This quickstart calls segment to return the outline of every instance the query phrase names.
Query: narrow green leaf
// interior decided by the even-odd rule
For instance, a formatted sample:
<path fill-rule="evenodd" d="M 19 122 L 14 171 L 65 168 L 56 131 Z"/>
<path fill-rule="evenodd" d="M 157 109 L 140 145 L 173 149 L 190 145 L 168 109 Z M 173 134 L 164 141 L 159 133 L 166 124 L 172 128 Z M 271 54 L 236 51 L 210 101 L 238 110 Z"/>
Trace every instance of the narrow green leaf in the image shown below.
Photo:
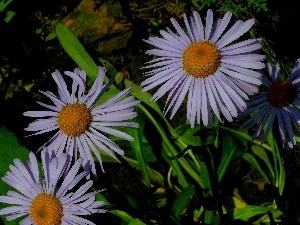
<path fill-rule="evenodd" d="M 144 223 L 138 219 L 135 219 L 128 224 L 129 225 L 145 225 L 145 223 Z"/>
<path fill-rule="evenodd" d="M 257 161 L 251 154 L 247 153 L 245 153 L 242 157 L 252 165 L 264 178 L 268 183 L 271 183 L 268 177 L 262 169 Z"/>
<path fill-rule="evenodd" d="M 270 131 L 267 138 L 272 150 L 273 156 L 273 160 L 275 171 L 275 186 L 278 187 L 280 195 L 282 195 L 284 189 L 286 176 L 285 167 L 283 163 L 282 157 L 275 138 L 274 139 L 273 133 L 274 132 Z"/>
<path fill-rule="evenodd" d="M 190 185 L 184 189 L 179 193 L 174 202 L 172 206 L 172 211 L 175 216 L 178 217 L 180 216 L 182 212 L 186 207 L 192 197 L 194 193 L 195 189 L 194 185 Z"/>
<path fill-rule="evenodd" d="M 0 129 L 0 161 L 1 159 L 0 168 L 0 177 L 3 177 L 9 170 L 9 165 L 13 164 L 13 160 L 17 158 L 18 158 L 23 162 L 27 160 L 29 160 L 29 151 L 26 147 L 21 146 L 18 140 L 14 135 L 14 134 L 9 131 L 6 128 L 2 127 Z M 1 179 L 0 180 L 0 195 L 6 195 L 8 190 L 14 190 L 14 188 L 8 185 Z M 12 221 L 6 221 L 5 217 L 1 216 L 7 225 L 18 225 L 21 219 L 17 219 Z M 10 206 L 10 205 L 2 203 L 0 203 L 0 209 L 3 209 L 5 207 Z"/>
<path fill-rule="evenodd" d="M 197 133 L 200 129 L 200 126 L 196 126 L 195 128 L 191 128 L 191 125 L 189 124 L 185 124 L 187 125 L 182 125 L 176 128 L 175 130 L 178 134 L 180 136 L 176 138 L 180 138 L 185 144 L 195 146 L 200 146 L 201 144 L 200 139 L 197 135 Z"/>
<path fill-rule="evenodd" d="M 6 14 L 6 18 L 3 20 L 7 23 L 9 23 L 16 14 L 14 11 L 7 11 Z"/>
<path fill-rule="evenodd" d="M 55 31 L 58 38 L 62 46 L 67 53 L 74 61 L 80 69 L 85 70 L 88 77 L 88 85 L 90 86 L 92 83 L 96 78 L 98 74 L 98 67 L 82 45 L 73 33 L 61 23 L 57 23 Z M 97 104 L 101 103 L 108 99 L 112 97 L 117 93 L 119 92 L 119 91 L 115 85 L 111 85 L 109 89 L 103 94 Z M 104 78 L 104 82 L 106 82 L 110 79 L 105 75 Z"/>
<path fill-rule="evenodd" d="M 282 214 L 283 213 L 279 210 L 268 207 L 256 206 L 248 205 L 247 207 L 235 209 L 233 214 L 234 218 L 234 219 L 238 219 L 246 221 L 251 218 L 258 215 L 262 214 L 266 214 L 269 210 L 273 215 L 275 214 L 277 218 L 279 213 L 281 216 Z"/>
<path fill-rule="evenodd" d="M 199 159 L 200 170 L 202 185 L 203 185 L 202 188 L 206 190 L 207 190 L 204 196 L 205 197 L 207 197 L 207 195 L 213 195 L 211 188 L 211 183 L 210 176 L 207 165 L 208 163 L 212 163 L 211 161 L 209 162 L 204 162 L 200 160 Z"/>
<path fill-rule="evenodd" d="M 142 105 L 144 104 L 140 104 L 137 106 L 139 110 L 141 110 L 144 114 L 153 124 L 162 138 L 162 155 L 164 158 L 170 165 L 174 170 L 174 171 L 178 177 L 178 181 L 184 188 L 188 186 L 188 183 L 186 179 L 179 166 L 179 164 L 184 168 L 187 173 L 201 185 L 201 181 L 199 177 L 199 174 L 196 173 L 190 165 L 185 159 L 181 158 L 177 160 L 170 160 L 169 156 L 170 157 L 177 155 L 179 154 L 169 139 L 160 123 L 153 117 L 153 113 L 151 113 Z"/>
<path fill-rule="evenodd" d="M 80 69 L 84 69 L 88 75 L 91 79 L 91 80 L 95 80 L 97 76 L 97 66 L 93 60 L 73 33 L 61 23 L 57 23 L 55 28 L 56 34 L 63 48 L 79 67 Z M 107 77 L 105 77 L 105 81 L 109 81 Z"/>
<path fill-rule="evenodd" d="M 151 162 L 149 163 L 157 162 L 157 158 L 153 151 L 153 147 L 147 142 L 143 141 L 143 140 L 142 138 L 141 148 L 143 149 L 143 153 L 145 161 L 148 163 Z"/>
<path fill-rule="evenodd" d="M 139 210 L 140 206 L 140 205 L 136 199 L 132 196 L 128 194 L 125 194 L 125 196 L 127 199 L 130 205 L 137 210 Z"/>
<path fill-rule="evenodd" d="M 87 75 L 89 79 L 88 80 L 90 86 L 91 82 L 95 80 L 98 74 L 98 67 L 82 45 L 72 32 L 62 24 L 61 23 L 57 23 L 55 31 L 58 38 L 63 48 L 74 61 L 78 66 L 80 69 L 85 70 Z M 109 89 L 103 94 L 96 104 L 96 106 L 102 103 L 115 96 L 119 91 L 116 86 L 112 85 L 111 85 Z M 106 76 L 105 75 L 104 80 L 106 82 L 110 79 Z"/>
<path fill-rule="evenodd" d="M 240 149 L 238 149 L 236 141 L 230 135 L 225 132 L 223 135 L 223 153 L 222 158 L 220 164 L 218 168 L 218 181 L 220 182 L 224 176 L 228 168 L 233 160 L 240 156 L 245 152 Z"/>
<path fill-rule="evenodd" d="M 204 213 L 204 224 L 214 224 L 214 222 L 215 212 L 210 210 L 206 210 Z"/>
<path fill-rule="evenodd" d="M 147 187 L 150 187 L 150 181 L 148 173 L 148 166 L 144 156 L 144 152 L 143 151 L 141 141 L 142 143 L 142 134 L 144 127 L 145 121 L 145 117 L 142 113 L 138 113 L 138 115 L 132 120 L 140 125 L 140 128 L 136 129 L 128 129 L 127 132 L 130 135 L 134 138 L 134 141 L 130 142 L 131 145 L 135 153 L 136 158 L 139 163 L 141 172 L 145 181 Z"/>
<path fill-rule="evenodd" d="M 135 220 L 135 218 L 131 216 L 126 212 L 119 210 L 108 210 L 110 214 L 111 213 L 117 216 L 123 220 L 124 222 L 129 223 L 130 223 L 130 222 Z M 105 197 L 105 196 L 98 192 L 96 195 L 96 200 L 99 201 L 104 201 L 106 203 L 105 206 L 110 206 L 110 204 Z M 97 191 L 96 189 L 95 191 Z"/>
<path fill-rule="evenodd" d="M 0 2 L 0 12 L 3 12 L 7 6 L 13 2 L 13 0 L 9 0 L 5 1 L 3 0 L 1 1 Z"/>
<path fill-rule="evenodd" d="M 285 214 L 279 210 L 277 210 L 273 212 L 269 211 L 269 213 L 263 214 L 263 215 L 258 218 L 260 219 L 258 219 L 251 224 L 255 225 L 254 224 L 260 225 L 264 224 L 268 225 L 273 224 L 282 224 L 282 216 Z M 273 222 L 271 222 L 270 217 L 271 215 L 271 219 L 272 217 Z"/>
<path fill-rule="evenodd" d="M 257 140 L 253 140 L 253 138 L 249 135 L 243 132 L 233 129 L 223 126 L 221 126 L 219 127 L 230 132 L 236 136 L 236 137 L 241 138 L 254 143 L 255 144 L 260 145 L 264 148 L 269 151 L 271 151 L 271 147 L 269 145 L 262 143 L 261 142 Z"/>
<path fill-rule="evenodd" d="M 252 145 L 251 148 L 252 152 L 264 161 L 268 168 L 271 174 L 273 179 L 275 179 L 275 174 L 273 168 L 273 167 L 265 150 L 265 149 L 260 146 L 256 145 Z"/>

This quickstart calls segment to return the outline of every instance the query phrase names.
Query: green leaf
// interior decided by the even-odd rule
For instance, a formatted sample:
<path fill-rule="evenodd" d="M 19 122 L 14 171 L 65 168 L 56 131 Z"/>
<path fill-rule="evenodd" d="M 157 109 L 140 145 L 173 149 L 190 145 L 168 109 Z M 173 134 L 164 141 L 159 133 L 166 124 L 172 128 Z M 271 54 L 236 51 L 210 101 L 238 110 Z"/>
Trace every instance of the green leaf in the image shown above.
<path fill-rule="evenodd" d="M 143 138 L 142 137 L 141 147 L 143 154 L 145 162 L 149 163 L 157 162 L 157 158 L 153 151 L 153 149 L 151 145 Z M 134 150 L 130 150 L 128 151 L 127 152 L 127 156 L 133 159 L 137 159 L 136 154 Z M 124 143 L 126 144 L 121 143 L 123 144 L 118 145 L 122 147 L 124 146 L 124 147 L 128 145 L 128 144 Z M 130 143 L 129 146 L 131 143 L 131 142 L 128 143 Z M 115 143 L 117 143 L 116 141 Z"/>
<path fill-rule="evenodd" d="M 144 127 L 145 121 L 145 117 L 142 113 L 138 113 L 138 115 L 132 120 L 140 125 L 140 128 L 134 129 L 128 129 L 127 132 L 130 135 L 134 138 L 134 141 L 130 142 L 131 145 L 135 153 L 136 158 L 139 163 L 141 172 L 145 181 L 147 187 L 150 187 L 150 181 L 148 173 L 148 166 L 144 156 L 144 152 L 143 151 L 141 141 L 142 143 L 142 134 Z"/>
<path fill-rule="evenodd" d="M 178 134 L 181 137 L 177 137 L 180 138 L 186 145 L 199 146 L 201 145 L 200 138 L 195 134 L 200 130 L 200 126 L 196 126 L 195 128 L 191 128 L 191 125 L 187 124 L 186 125 L 182 125 L 176 128 L 175 130 Z"/>
<path fill-rule="evenodd" d="M 235 139 L 225 132 L 223 135 L 223 153 L 222 158 L 220 164 L 218 168 L 218 181 L 220 182 L 225 174 L 230 165 L 232 161 L 242 155 L 246 151 L 243 151 L 237 147 L 237 143 Z"/>
<path fill-rule="evenodd" d="M 8 5 L 13 2 L 13 0 L 9 0 L 5 1 L 7 0 L 4 0 L 0 1 L 0 12 L 3 12 Z"/>
<path fill-rule="evenodd" d="M 129 225 L 145 225 L 145 223 L 144 223 L 138 219 L 135 219 L 128 224 Z"/>
<path fill-rule="evenodd" d="M 140 208 L 140 205 L 136 199 L 132 196 L 128 194 L 125 194 L 126 197 L 131 206 L 137 210 L 141 209 Z"/>
<path fill-rule="evenodd" d="M 206 197 L 211 194 L 212 195 L 213 195 L 211 187 L 211 181 L 210 176 L 207 165 L 211 163 L 212 165 L 214 164 L 210 161 L 203 161 L 199 160 L 200 170 L 202 185 L 203 185 L 202 188 L 206 190 L 206 194 L 205 192 L 204 197 Z"/>
<path fill-rule="evenodd" d="M 221 126 L 219 127 L 230 132 L 235 135 L 239 140 L 240 138 L 254 143 L 255 144 L 260 145 L 267 150 L 272 151 L 270 146 L 267 145 L 257 140 L 253 140 L 253 138 L 249 135 L 243 132 L 233 129 L 223 126 Z"/>
<path fill-rule="evenodd" d="M 130 223 L 130 222 L 135 220 L 135 218 L 134 218 L 127 213 L 123 211 L 119 210 L 107 210 L 111 213 L 117 216 L 123 220 L 125 222 Z M 110 206 L 110 204 L 105 197 L 105 196 L 98 192 L 96 195 L 96 200 L 99 201 L 104 201 L 106 203 L 105 206 Z M 96 191 L 98 190 L 93 190 Z"/>
<path fill-rule="evenodd" d="M 260 146 L 256 145 L 252 145 L 251 148 L 252 152 L 265 162 L 265 163 L 267 166 L 272 176 L 273 180 L 275 179 L 275 175 L 272 164 L 271 163 L 265 150 L 265 149 Z"/>
<path fill-rule="evenodd" d="M 172 211 L 175 216 L 178 217 L 180 216 L 182 212 L 186 207 L 192 197 L 194 193 L 195 189 L 194 185 L 190 185 L 184 189 L 179 193 L 174 202 L 172 206 Z"/>
<path fill-rule="evenodd" d="M 85 70 L 87 75 L 90 79 L 88 82 L 94 81 L 96 78 L 98 74 L 98 67 L 80 42 L 72 32 L 62 24 L 61 23 L 57 23 L 55 29 L 56 34 L 62 46 L 67 53 L 74 61 L 78 66 L 80 69 Z M 118 92 L 118 90 L 115 85 L 111 85 L 109 89 L 109 91 L 113 92 L 114 94 Z M 110 79 L 106 76 L 105 75 L 104 80 L 106 82 Z"/>
<path fill-rule="evenodd" d="M 249 205 L 243 208 L 235 209 L 233 214 L 234 218 L 234 219 L 238 219 L 246 221 L 251 218 L 258 215 L 262 214 L 266 214 L 269 210 L 276 218 L 280 215 L 282 215 L 282 212 L 279 210 L 268 207 L 256 206 Z"/>
<path fill-rule="evenodd" d="M 79 67 L 80 69 L 84 69 L 89 76 L 92 80 L 95 80 L 97 76 L 97 70 L 98 72 L 97 66 L 95 63 L 86 51 L 82 45 L 72 32 L 61 23 L 57 23 L 55 28 L 56 34 L 61 44 L 64 49 L 75 62 Z M 109 81 L 107 77 L 105 77 L 105 81 Z"/>
<path fill-rule="evenodd" d="M 0 166 L 0 177 L 3 177 L 9 170 L 9 165 L 13 164 L 13 160 L 17 158 L 18 158 L 22 161 L 25 161 L 29 159 L 29 151 L 26 147 L 21 146 L 18 140 L 14 135 L 14 134 L 9 131 L 6 128 L 2 127 L 0 129 L 0 157 L 1 161 Z M 8 185 L 0 179 L 0 195 L 6 195 L 8 190 L 14 190 L 14 188 Z M 17 219 L 12 221 L 6 221 L 5 216 L 1 216 L 7 225 L 18 225 L 21 219 Z M 0 209 L 4 209 L 2 208 L 9 206 L 8 204 L 0 203 Z"/>
<path fill-rule="evenodd" d="M 154 163 L 152 162 L 157 162 L 157 158 L 153 151 L 153 149 L 151 145 L 147 142 L 142 141 L 144 142 L 140 143 L 142 144 L 141 147 L 143 149 L 143 153 L 145 161 L 147 162 Z"/>
<path fill-rule="evenodd" d="M 271 183 L 268 177 L 262 169 L 257 161 L 251 154 L 247 153 L 245 153 L 242 157 L 252 165 L 264 178 L 268 183 Z"/>
<path fill-rule="evenodd" d="M 273 133 L 274 132 L 270 131 L 267 137 L 268 141 L 270 144 L 272 150 L 274 167 L 275 173 L 275 186 L 278 187 L 280 195 L 282 195 L 284 189 L 286 177 L 285 167 L 283 162 L 282 157 L 275 138 L 274 139 Z"/>
<path fill-rule="evenodd" d="M 3 20 L 7 23 L 9 23 L 15 15 L 16 13 L 13 11 L 7 11 L 6 14 L 6 18 Z"/>

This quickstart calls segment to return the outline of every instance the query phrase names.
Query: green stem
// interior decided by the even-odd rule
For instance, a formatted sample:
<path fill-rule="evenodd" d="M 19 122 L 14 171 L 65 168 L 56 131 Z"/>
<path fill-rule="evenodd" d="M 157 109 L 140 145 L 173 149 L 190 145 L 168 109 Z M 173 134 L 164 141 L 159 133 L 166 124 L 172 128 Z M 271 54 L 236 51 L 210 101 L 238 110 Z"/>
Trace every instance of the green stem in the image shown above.
<path fill-rule="evenodd" d="M 268 135 L 267 140 L 268 138 L 268 143 L 269 143 L 272 150 L 272 152 L 271 150 L 273 158 L 275 173 L 275 186 L 278 187 L 279 187 L 279 175 L 278 166 L 277 159 L 278 161 L 277 154 L 277 146 L 274 139 L 273 135 L 272 130 L 271 130 Z"/>
<path fill-rule="evenodd" d="M 277 180 L 279 192 L 280 196 L 282 195 L 285 183 L 285 169 L 283 163 L 277 143 L 276 142 L 274 147 L 275 156 L 278 162 L 277 167 L 277 171 L 279 168 L 279 172 L 275 171 L 277 172 Z"/>
<path fill-rule="evenodd" d="M 127 213 L 123 211 L 119 210 L 110 210 L 109 212 L 117 216 L 123 220 L 124 222 L 129 223 L 135 220 L 135 218 L 131 216 Z"/>
<path fill-rule="evenodd" d="M 178 181 L 183 188 L 184 188 L 190 185 L 189 184 L 186 179 L 184 174 L 181 169 L 177 160 L 171 160 L 169 157 L 173 156 L 169 151 L 170 148 L 173 148 L 173 146 L 169 144 L 166 144 L 163 140 L 162 144 L 163 154 L 162 154 L 164 158 L 169 164 L 171 166 L 175 173 L 178 177 Z"/>
<path fill-rule="evenodd" d="M 172 144 L 161 126 L 157 122 L 145 107 L 140 104 L 137 107 L 147 116 L 156 128 L 162 138 L 162 140 L 164 147 L 163 149 L 166 155 L 170 157 L 178 155 L 177 151 Z M 200 177 L 192 168 L 187 161 L 183 158 L 180 158 L 177 160 L 179 163 L 184 169 L 200 186 L 201 187 L 203 187 L 203 185 Z M 186 180 L 184 176 L 183 175 L 180 179 L 182 178 L 181 183 L 185 185 L 184 188 L 188 186 L 188 182 Z M 174 166 L 176 166 L 176 165 L 173 160 L 171 160 Z M 176 171 L 176 167 L 172 168 L 177 172 L 179 172 L 179 170 Z M 167 124 L 169 129 L 170 126 L 171 128 L 171 126 Z M 174 130 L 173 127 L 172 130 Z"/>
<path fill-rule="evenodd" d="M 181 149 L 179 150 L 184 150 L 188 145 L 184 142 L 175 130 L 170 124 L 168 120 L 167 120 L 163 115 L 162 118 L 167 126 L 168 130 L 170 133 L 172 137 L 172 139 L 175 139 L 175 144 Z M 200 166 L 199 162 L 196 158 L 192 151 L 190 149 L 187 153 L 191 158 L 195 164 L 195 165 L 198 170 L 198 171 L 200 175 Z"/>
<path fill-rule="evenodd" d="M 199 162 L 191 150 L 188 150 L 187 152 L 193 161 L 196 167 L 196 170 L 197 168 L 199 175 L 201 171 L 200 163 Z"/>

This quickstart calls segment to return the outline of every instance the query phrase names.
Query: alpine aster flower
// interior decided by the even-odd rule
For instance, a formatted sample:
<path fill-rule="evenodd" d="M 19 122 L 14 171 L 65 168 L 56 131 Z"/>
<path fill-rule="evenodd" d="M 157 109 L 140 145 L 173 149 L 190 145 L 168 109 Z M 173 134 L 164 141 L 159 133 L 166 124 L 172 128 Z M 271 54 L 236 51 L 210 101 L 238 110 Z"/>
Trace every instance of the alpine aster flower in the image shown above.
<path fill-rule="evenodd" d="M 250 39 L 229 45 L 249 30 L 254 25 L 254 19 L 250 19 L 244 22 L 239 20 L 229 29 L 224 33 L 231 19 L 232 13 L 227 12 L 222 19 L 219 19 L 213 23 L 213 12 L 208 9 L 205 27 L 198 12 L 193 12 L 188 21 L 186 14 L 183 15 L 186 28 L 186 34 L 173 17 L 171 22 L 177 33 L 175 33 L 169 28 L 160 31 L 162 38 L 152 37 L 144 41 L 159 49 L 146 50 L 146 54 L 156 56 L 157 58 L 146 63 L 150 64 L 143 68 L 153 69 L 144 74 L 149 77 L 142 83 L 143 91 L 147 91 L 157 86 L 162 85 L 156 92 L 151 99 L 155 101 L 162 97 L 165 93 L 169 92 L 164 112 L 166 114 L 171 108 L 171 119 L 172 119 L 188 92 L 187 109 L 187 118 L 193 128 L 195 123 L 200 124 L 201 120 L 205 126 L 212 122 L 212 113 L 221 121 L 220 111 L 228 121 L 232 121 L 233 117 L 237 117 L 239 111 L 245 111 L 246 105 L 245 100 L 248 100 L 248 95 L 252 95 L 258 91 L 257 85 L 261 84 L 260 78 L 261 74 L 254 69 L 263 69 L 266 65 L 261 62 L 266 56 L 257 53 L 261 48 L 260 39 Z"/>
<path fill-rule="evenodd" d="M 39 173 L 38 163 L 34 153 L 29 153 L 30 161 L 23 163 L 18 159 L 14 159 L 14 165 L 10 165 L 10 169 L 2 179 L 5 182 L 18 191 L 8 191 L 7 196 L 0 196 L 0 202 L 12 205 L 0 210 L 0 215 L 6 215 L 6 219 L 10 221 L 23 216 L 27 216 L 19 223 L 23 225 L 31 225 L 35 224 L 42 225 L 79 224 L 77 225 L 87 224 L 91 225 L 95 223 L 81 217 L 78 215 L 89 215 L 95 213 L 104 213 L 107 211 L 99 208 L 106 203 L 99 201 L 95 201 L 95 196 L 96 192 L 92 192 L 86 193 L 88 189 L 92 186 L 93 181 L 89 180 L 76 190 L 72 190 L 85 176 L 85 172 L 78 173 L 82 163 L 82 158 L 78 159 L 71 168 L 69 168 L 71 157 L 63 152 L 59 157 L 55 157 L 45 149 L 41 155 L 42 161 L 43 177 Z M 60 186 L 57 184 L 62 181 Z"/>
<path fill-rule="evenodd" d="M 241 114 L 241 118 L 253 113 L 255 113 L 242 125 L 247 129 L 257 124 L 256 132 L 253 136 L 254 140 L 264 129 L 264 135 L 261 142 L 264 142 L 268 134 L 274 125 L 275 120 L 277 117 L 278 127 L 283 147 L 287 144 L 291 149 L 296 143 L 292 124 L 294 124 L 297 129 L 300 130 L 300 115 L 299 111 L 300 105 L 300 59 L 298 59 L 290 75 L 287 80 L 282 80 L 280 72 L 280 68 L 277 62 L 273 67 L 270 63 L 267 63 L 267 70 L 271 79 L 264 75 L 262 78 L 262 84 L 266 89 L 266 91 L 262 91 L 253 96 L 253 97 L 248 103 L 248 108 Z"/>
<path fill-rule="evenodd" d="M 138 128 L 139 124 L 125 121 L 134 118 L 137 114 L 133 110 L 139 102 L 132 97 L 123 98 L 131 91 L 131 87 L 123 90 L 113 97 L 96 107 L 95 104 L 112 83 L 110 82 L 103 84 L 105 71 L 105 67 L 99 67 L 98 75 L 89 92 L 85 95 L 86 74 L 84 70 L 75 69 L 74 72 L 66 71 L 65 75 L 69 76 L 73 81 L 71 93 L 68 91 L 67 86 L 60 72 L 57 70 L 51 74 L 58 87 L 58 96 L 48 91 L 39 91 L 50 99 L 54 105 L 48 105 L 38 101 L 37 103 L 50 110 L 46 111 L 26 111 L 23 116 L 35 117 L 40 118 L 28 125 L 24 130 L 36 132 L 32 135 L 37 135 L 55 130 L 59 130 L 55 134 L 45 145 L 50 151 L 54 150 L 57 156 L 65 151 L 76 159 L 78 150 L 82 158 L 85 165 L 90 165 L 86 169 L 91 170 L 96 177 L 96 172 L 94 160 L 92 154 L 95 155 L 100 163 L 102 171 L 104 172 L 100 155 L 95 145 L 112 157 L 116 158 L 111 149 L 120 155 L 124 154 L 123 150 L 107 137 L 105 134 L 109 134 L 130 141 L 134 138 L 123 132 L 115 129 L 115 127 Z"/>

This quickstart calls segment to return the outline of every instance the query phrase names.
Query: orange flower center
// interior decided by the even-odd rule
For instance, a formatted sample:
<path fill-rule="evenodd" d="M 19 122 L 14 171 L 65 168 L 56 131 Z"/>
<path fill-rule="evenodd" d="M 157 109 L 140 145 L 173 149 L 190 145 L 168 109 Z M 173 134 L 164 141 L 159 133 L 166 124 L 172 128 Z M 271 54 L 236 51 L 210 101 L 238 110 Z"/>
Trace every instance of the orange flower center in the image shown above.
<path fill-rule="evenodd" d="M 192 44 L 187 47 L 183 53 L 182 59 L 183 58 L 182 64 L 183 68 L 187 74 L 192 76 L 196 78 L 204 78 L 214 74 L 220 65 L 221 55 L 219 50 L 218 49 L 211 41 L 207 40 L 203 40 L 201 41 L 192 43 Z"/>
<path fill-rule="evenodd" d="M 62 108 L 58 115 L 58 124 L 59 128 L 65 135 L 73 137 L 77 136 L 84 133 L 87 129 L 91 121 L 92 117 L 90 113 L 90 111 L 86 106 L 85 104 L 74 103 L 62 107 Z"/>
<path fill-rule="evenodd" d="M 36 225 L 60 225 L 63 215 L 63 208 L 61 203 L 59 199 L 49 194 L 43 193 L 41 193 L 36 196 L 31 203 L 30 210 L 30 216 Z"/>
<path fill-rule="evenodd" d="M 294 85 L 287 81 L 276 81 L 270 86 L 268 91 L 267 92 L 267 97 L 269 102 L 273 105 L 277 107 L 284 107 L 292 103 L 296 95 L 296 89 Z"/>

